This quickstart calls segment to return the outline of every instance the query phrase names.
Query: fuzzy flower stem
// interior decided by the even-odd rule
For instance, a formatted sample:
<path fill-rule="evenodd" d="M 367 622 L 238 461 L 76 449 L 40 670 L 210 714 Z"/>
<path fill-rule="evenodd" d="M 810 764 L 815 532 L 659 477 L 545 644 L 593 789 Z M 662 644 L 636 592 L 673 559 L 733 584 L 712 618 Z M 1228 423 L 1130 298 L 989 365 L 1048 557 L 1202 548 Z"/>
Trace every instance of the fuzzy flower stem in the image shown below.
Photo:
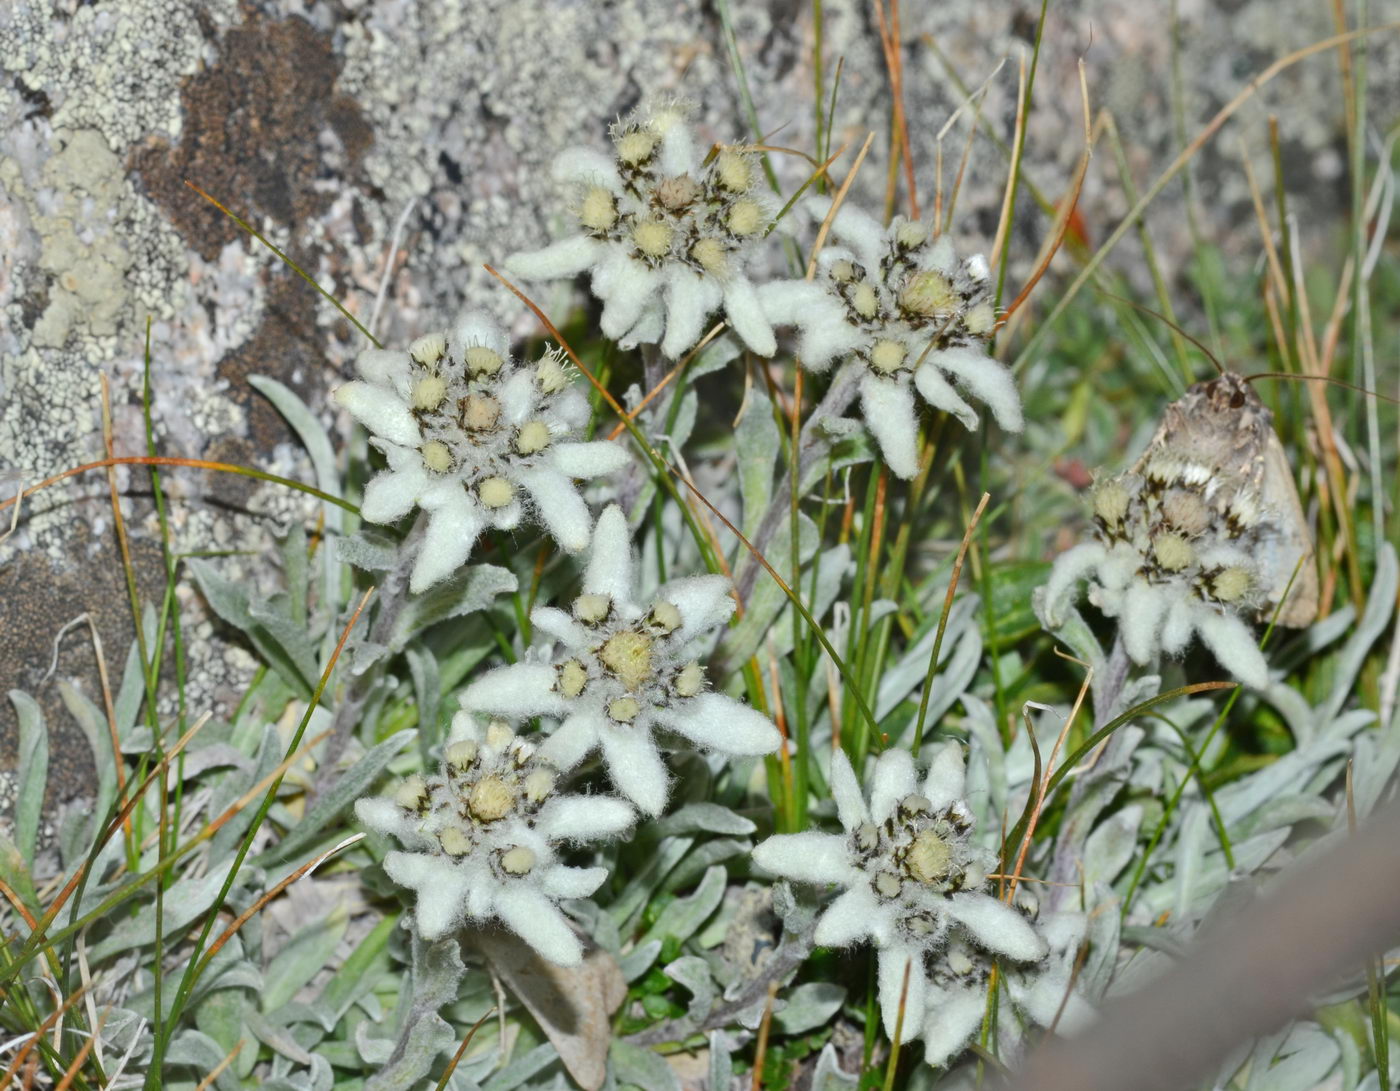
<path fill-rule="evenodd" d="M 353 676 L 345 697 L 336 704 L 324 759 L 320 764 L 311 788 L 310 803 L 323 794 L 339 774 L 339 761 L 368 701 L 382 679 L 389 660 L 385 656 L 360 676 Z M 378 608 L 367 638 L 369 644 L 385 644 L 397 624 L 398 618 L 408 600 L 409 571 L 407 566 L 401 565 L 386 573 L 380 584 Z M 419 510 L 400 547 L 400 556 L 413 557 L 426 534 L 429 520 L 428 513 Z"/>
<path fill-rule="evenodd" d="M 802 426 L 799 463 L 796 477 L 800 481 L 827 452 L 832 441 L 817 430 L 821 420 L 841 417 L 857 396 L 861 365 L 854 362 L 845 365 L 836 375 L 822 399 Z M 793 496 L 792 475 L 785 475 L 752 539 L 754 550 L 763 552 L 785 518 L 790 518 Z M 736 566 L 735 584 L 740 600 L 747 601 L 754 587 L 760 566 L 752 556 L 746 554 Z"/>

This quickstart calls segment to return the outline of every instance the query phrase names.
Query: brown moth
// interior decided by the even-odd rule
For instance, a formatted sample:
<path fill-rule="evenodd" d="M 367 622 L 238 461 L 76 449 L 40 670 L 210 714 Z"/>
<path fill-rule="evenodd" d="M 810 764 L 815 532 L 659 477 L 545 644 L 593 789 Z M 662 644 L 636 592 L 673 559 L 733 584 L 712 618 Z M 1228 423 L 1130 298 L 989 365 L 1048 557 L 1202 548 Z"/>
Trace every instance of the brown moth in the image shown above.
<path fill-rule="evenodd" d="M 1309 626 L 1318 612 L 1318 584 L 1313 543 L 1287 457 L 1273 427 L 1272 414 L 1242 377 L 1223 371 L 1218 377 L 1192 385 L 1183 397 L 1168 405 L 1150 443 L 1132 470 L 1141 474 L 1151 457 L 1166 452 L 1182 455 L 1211 469 L 1213 479 L 1251 487 L 1272 526 L 1262 538 L 1256 560 L 1267 602 L 1259 611 L 1261 621 L 1272 617 L 1287 588 L 1289 597 L 1277 614 L 1280 625 L 1298 628 Z"/>

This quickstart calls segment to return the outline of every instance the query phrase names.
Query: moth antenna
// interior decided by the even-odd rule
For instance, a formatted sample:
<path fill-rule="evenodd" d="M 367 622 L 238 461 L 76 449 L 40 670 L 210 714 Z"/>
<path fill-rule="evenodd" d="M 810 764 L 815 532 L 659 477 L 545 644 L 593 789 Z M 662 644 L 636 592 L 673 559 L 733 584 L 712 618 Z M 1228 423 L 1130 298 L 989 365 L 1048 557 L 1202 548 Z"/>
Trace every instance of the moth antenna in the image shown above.
<path fill-rule="evenodd" d="M 1127 305 L 1145 313 L 1157 319 L 1195 346 L 1206 356 L 1221 375 L 1226 374 L 1226 370 L 1210 350 L 1200 341 L 1174 322 L 1158 312 L 1137 302 L 1098 288 L 1099 294 Z"/>
<path fill-rule="evenodd" d="M 1394 405 L 1400 405 L 1400 399 L 1382 394 L 1331 376 L 1272 372 L 1262 372 L 1243 377 L 1244 382 L 1251 383 L 1257 379 L 1275 379 L 1295 381 L 1316 381 L 1330 383 L 1364 395 L 1378 399 Z"/>

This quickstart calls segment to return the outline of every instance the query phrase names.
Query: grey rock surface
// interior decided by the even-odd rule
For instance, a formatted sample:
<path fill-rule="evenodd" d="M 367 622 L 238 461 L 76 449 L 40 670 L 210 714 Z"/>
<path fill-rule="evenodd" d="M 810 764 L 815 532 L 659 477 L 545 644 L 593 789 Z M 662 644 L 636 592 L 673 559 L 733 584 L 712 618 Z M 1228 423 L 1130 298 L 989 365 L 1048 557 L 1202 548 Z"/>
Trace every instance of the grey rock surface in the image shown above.
<path fill-rule="evenodd" d="M 115 453 L 145 454 L 141 391 L 148 319 L 157 449 L 165 455 L 247 464 L 309 482 L 314 474 L 284 420 L 247 382 L 255 374 L 283 381 L 336 428 L 326 395 L 364 343 L 348 321 L 184 184 L 192 181 L 250 220 L 389 343 L 400 343 L 444 322 L 469 298 L 530 329 L 525 313 L 480 267 L 561 229 L 565 211 L 548 173 L 551 157 L 569 143 L 603 143 L 607 125 L 648 93 L 671 92 L 696 101 L 707 136 L 732 141 L 748 136 L 717 5 L 693 0 L 435 0 L 100 0 L 0 5 L 0 469 L 8 491 L 102 456 L 101 377 L 109 379 Z M 96 696 L 92 645 L 71 632 L 54 651 L 63 625 L 89 612 L 115 676 L 133 636 L 104 475 L 89 471 L 27 501 L 18 531 L 0 545 L 0 679 L 41 699 L 69 766 L 58 779 L 61 794 L 82 793 L 91 760 L 55 693 L 64 677 Z M 1138 187 L 1146 186 L 1180 147 L 1173 116 L 1171 7 L 1116 0 L 1055 5 L 1045 35 L 1027 144 L 1026 174 L 1051 201 L 1064 195 L 1080 145 L 1077 61 L 1084 57 L 1093 104 L 1114 110 Z M 1258 248 L 1237 151 L 1242 135 L 1267 175 L 1265 117 L 1279 115 L 1293 206 L 1306 210 L 1315 242 L 1337 227 L 1347 183 L 1337 54 L 1307 59 L 1272 82 L 1205 151 L 1198 168 L 1204 223 L 1245 253 Z M 930 206 L 936 134 L 970 88 L 991 79 L 981 114 L 982 131 L 1006 142 L 1014 126 L 1016 69 L 1033 33 L 1038 4 L 904 3 L 899 33 L 921 202 Z M 1189 135 L 1275 57 L 1333 33 L 1326 6 L 1295 0 L 1179 0 L 1183 127 Z M 248 551 L 220 562 L 248 581 L 276 582 L 264 559 L 271 534 L 295 520 L 313 525 L 318 506 L 300 494 L 222 474 L 180 469 L 167 473 L 174 549 Z M 813 148 L 813 6 L 796 0 L 729 0 L 760 128 L 778 145 Z M 833 147 L 878 133 L 856 193 L 879 207 L 888 164 L 888 89 L 873 3 L 823 0 L 822 44 L 828 93 L 837 58 L 844 58 Z M 180 598 L 191 629 L 190 705 L 227 714 L 250 675 L 254 660 L 209 615 L 185 583 Z M 159 601 L 166 577 L 145 469 L 117 470 L 143 600 Z M 1006 163 L 985 135 L 976 141 L 953 230 L 985 247 L 994 231 Z M 1392 32 L 1370 40 L 1371 128 L 1382 133 L 1397 120 L 1400 50 Z M 1080 211 L 1090 242 L 1107 234 L 1127 205 L 1105 148 L 1090 173 Z M 1148 218 L 1170 270 L 1188 253 L 1180 186 L 1173 186 Z M 1026 198 L 1014 243 L 1018 270 L 1031 261 L 1049 219 Z M 948 185 L 961 155 L 970 111 L 948 131 L 943 156 Z M 0 711 L 0 769 L 14 760 L 14 715 Z M 801 158 L 774 157 L 789 191 L 807 172 Z M 541 299 L 557 315 L 568 305 L 562 289 Z"/>

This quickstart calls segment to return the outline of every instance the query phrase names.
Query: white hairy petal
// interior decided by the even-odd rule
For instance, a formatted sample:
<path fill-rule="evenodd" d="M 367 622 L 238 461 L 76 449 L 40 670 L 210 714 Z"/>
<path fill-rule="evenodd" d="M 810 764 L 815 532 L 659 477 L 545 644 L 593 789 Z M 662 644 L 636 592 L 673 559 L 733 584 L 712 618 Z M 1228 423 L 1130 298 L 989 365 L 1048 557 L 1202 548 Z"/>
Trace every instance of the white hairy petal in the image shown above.
<path fill-rule="evenodd" d="M 703 575 L 672 580 L 658 590 L 657 597 L 674 605 L 681 615 L 682 623 L 680 633 L 683 640 L 689 640 L 702 633 L 726 623 L 734 612 L 736 605 L 730 593 L 732 584 L 726 577 L 715 575 Z"/>
<path fill-rule="evenodd" d="M 668 126 L 663 134 L 659 151 L 659 165 L 664 174 L 671 177 L 694 172 L 699 166 L 699 159 L 694 141 L 691 125 L 682 119 L 676 121 Z"/>
<path fill-rule="evenodd" d="M 1147 664 L 1159 650 L 1159 633 L 1168 602 L 1164 591 L 1138 579 L 1128 587 L 1119 619 L 1119 629 L 1129 656 L 1138 664 Z"/>
<path fill-rule="evenodd" d="M 546 802 L 537 817 L 535 828 L 545 839 L 584 842 L 613 836 L 626 830 L 634 823 L 635 815 L 632 808 L 622 800 L 607 796 L 590 796 L 569 795 L 553 797 Z"/>
<path fill-rule="evenodd" d="M 599 183 L 616 193 L 622 192 L 622 183 L 613 157 L 589 147 L 575 146 L 564 149 L 556 156 L 552 164 L 551 173 L 555 181 L 562 183 Z"/>
<path fill-rule="evenodd" d="M 616 603 L 630 602 L 632 596 L 633 564 L 629 528 L 621 508 L 615 504 L 606 508 L 599 517 L 593 532 L 593 544 L 588 565 L 582 583 L 585 593 L 609 595 Z"/>
<path fill-rule="evenodd" d="M 741 274 L 733 274 L 724 287 L 724 305 L 729 324 L 744 343 L 759 356 L 770 357 L 776 352 L 776 340 L 752 282 Z"/>
<path fill-rule="evenodd" d="M 596 708 L 585 704 L 568 715 L 564 721 L 541 745 L 538 754 L 541 759 L 561 770 L 572 769 L 592 750 L 599 745 L 601 733 L 605 723 L 602 713 Z"/>
<path fill-rule="evenodd" d="M 543 663 L 523 662 L 496 668 L 487 672 L 466 688 L 460 699 L 461 706 L 469 711 L 515 717 L 529 717 L 537 715 L 563 715 L 569 708 L 569 702 L 554 690 L 555 670 Z"/>
<path fill-rule="evenodd" d="M 538 519 L 566 552 L 579 552 L 588 546 L 591 528 L 589 510 L 570 478 L 552 469 L 521 469 L 517 475 L 517 480 L 534 501 L 534 510 Z"/>
<path fill-rule="evenodd" d="M 645 265 L 625 255 L 614 256 L 610 254 L 600 269 L 600 276 L 606 268 L 607 295 L 600 292 L 597 277 L 594 282 L 594 294 L 606 300 L 599 324 L 604 335 L 618 341 L 635 325 L 647 303 L 660 286 L 660 275 Z"/>
<path fill-rule="evenodd" d="M 862 415 L 866 425 L 876 439 L 884 461 L 896 476 L 907 480 L 914 476 L 918 469 L 917 434 L 913 396 L 907 384 L 883 378 L 868 372 L 861 380 Z"/>
<path fill-rule="evenodd" d="M 517 499 L 503 507 L 491 509 L 483 509 L 488 522 L 493 527 L 499 530 L 509 531 L 515 529 L 522 520 L 524 512 L 524 505 Z"/>
<path fill-rule="evenodd" d="M 1172 602 L 1166 613 L 1161 635 L 1161 643 L 1163 651 L 1170 655 L 1177 655 L 1183 652 L 1189 643 L 1195 628 L 1191 598 L 1183 596 Z"/>
<path fill-rule="evenodd" d="M 605 245 L 585 235 L 581 234 L 567 237 L 540 249 L 510 255 L 503 263 L 506 271 L 516 277 L 531 280 L 545 280 L 568 279 L 592 267 L 602 259 L 606 249 Z"/>
<path fill-rule="evenodd" d="M 871 936 L 874 923 L 883 912 L 867 885 L 861 883 L 843 893 L 834 900 L 817 922 L 813 935 L 813 942 L 820 946 L 833 947 L 849 946 Z"/>
<path fill-rule="evenodd" d="M 356 419 L 377 436 L 404 447 L 417 447 L 422 441 L 420 430 L 408 406 L 381 387 L 370 383 L 356 380 L 346 383 L 336 389 L 333 396 L 336 402 L 349 411 Z"/>
<path fill-rule="evenodd" d="M 841 206 L 834 217 L 830 233 L 854 252 L 858 261 L 872 274 L 880 268 L 880 258 L 887 245 L 884 227 L 872 217 L 848 203 Z M 814 219 L 820 222 L 824 220 L 831 206 L 831 197 L 816 196 L 807 198 L 804 203 Z"/>
<path fill-rule="evenodd" d="M 491 349 L 503 358 L 509 355 L 509 341 L 505 331 L 497 320 L 485 310 L 466 310 L 458 316 L 449 333 L 449 343 L 453 350 L 459 353 L 470 347 L 485 347 Z"/>
<path fill-rule="evenodd" d="M 625 448 L 618 443 L 606 440 L 597 440 L 584 442 L 563 442 L 553 445 L 548 452 L 549 462 L 554 468 L 572 478 L 589 479 L 615 472 L 628 464 L 629 456 Z"/>
<path fill-rule="evenodd" d="M 1049 1027 L 1053 1022 L 1060 1032 L 1073 1032 L 1088 1023 L 1094 1016 L 1094 1008 L 1071 988 L 1072 959 L 1036 975 L 1008 974 L 1006 978 L 1014 1003 L 1032 1020 L 1040 1026 Z"/>
<path fill-rule="evenodd" d="M 925 401 L 933 407 L 953 415 L 969 430 L 976 430 L 978 423 L 977 414 L 958 394 L 954 388 L 945 380 L 933 362 L 927 360 L 914 371 L 913 381 Z"/>
<path fill-rule="evenodd" d="M 527 943 L 545 958 L 562 966 L 577 966 L 582 960 L 582 945 L 561 912 L 543 893 L 526 883 L 511 883 L 498 893 L 496 899 L 496 909 L 501 919 Z"/>
<path fill-rule="evenodd" d="M 774 835 L 752 849 L 752 858 L 757 865 L 770 873 L 798 881 L 817 884 L 836 883 L 851 887 L 862 882 L 861 872 L 851 863 L 845 837 L 812 831 L 798 833 Z"/>
<path fill-rule="evenodd" d="M 394 851 L 387 854 L 383 863 L 386 872 L 397 884 L 416 890 L 415 918 L 419 934 L 426 940 L 434 940 L 445 934 L 461 921 L 466 903 L 467 881 L 463 871 L 440 857 Z"/>
<path fill-rule="evenodd" d="M 804 280 L 785 280 L 758 286 L 759 301 L 771 324 L 781 326 L 795 326 L 800 328 L 799 355 L 804 366 L 811 370 L 818 371 L 825 369 L 834 358 L 847 355 L 863 343 L 865 335 L 848 323 L 839 299 L 823 286 Z"/>
<path fill-rule="evenodd" d="M 870 819 L 877 825 L 884 823 L 891 816 L 898 801 L 916 792 L 917 782 L 912 755 L 906 750 L 891 748 L 882 753 L 876 761 L 871 784 L 870 801 Z"/>
<path fill-rule="evenodd" d="M 466 561 L 484 525 L 481 513 L 474 501 L 459 487 L 454 487 L 449 495 L 435 496 L 426 533 L 410 579 L 410 592 L 418 593 L 452 574 Z M 420 497 L 420 506 L 428 507 L 429 492 Z"/>
<path fill-rule="evenodd" d="M 781 744 L 781 735 L 768 717 L 751 707 L 723 694 L 707 691 L 656 713 L 660 723 L 692 740 L 698 747 L 736 756 L 758 756 L 775 752 Z"/>
<path fill-rule="evenodd" d="M 414 505 L 428 478 L 427 472 L 420 464 L 416 466 L 409 465 L 400 470 L 380 472 L 366 485 L 361 503 L 361 517 L 368 522 L 381 524 L 394 522 L 408 512 Z"/>
<path fill-rule="evenodd" d="M 945 990 L 931 989 L 926 999 L 927 1014 L 924 1026 L 924 1057 L 926 1062 L 935 1067 L 943 1067 L 967 1046 L 981 1025 L 986 1009 L 986 995 L 982 988 L 955 987 Z"/>
<path fill-rule="evenodd" d="M 649 731 L 637 725 L 615 728 L 609 722 L 600 732 L 603 756 L 608 768 L 609 776 L 616 788 L 646 814 L 657 817 L 664 808 L 668 793 L 668 774 Z"/>
<path fill-rule="evenodd" d="M 383 797 L 366 797 L 355 801 L 355 814 L 361 824 L 376 832 L 401 838 L 413 838 L 415 834 L 410 821 L 406 820 L 404 809 L 391 800 Z"/>
<path fill-rule="evenodd" d="M 535 414 L 538 402 L 533 369 L 521 368 L 509 376 L 498 388 L 495 395 L 501 405 L 501 422 L 511 426 L 518 427 Z"/>
<path fill-rule="evenodd" d="M 587 897 L 595 892 L 608 875 L 608 869 L 604 867 L 582 868 L 559 866 L 547 869 L 540 877 L 540 886 L 543 893 L 553 899 L 563 899 Z"/>
<path fill-rule="evenodd" d="M 654 297 L 649 300 L 635 323 L 625 334 L 618 338 L 618 346 L 625 351 L 630 351 L 642 344 L 653 344 L 659 342 L 665 333 L 666 321 L 663 308 Z M 598 283 L 595 278 L 594 287 L 596 292 Z"/>
<path fill-rule="evenodd" d="M 870 820 L 861 788 L 849 759 L 844 750 L 836 749 L 832 754 L 830 769 L 830 789 L 838 810 L 838 815 L 843 827 L 848 831 L 853 831 Z"/>
<path fill-rule="evenodd" d="M 999 425 L 1009 432 L 1020 432 L 1025 426 L 1019 394 L 1010 370 L 981 350 L 963 346 L 955 346 L 930 354 L 929 361 L 943 371 L 958 377 L 965 387 L 991 409 Z"/>
<path fill-rule="evenodd" d="M 357 374 L 363 379 L 374 385 L 392 388 L 402 397 L 407 397 L 410 383 L 411 359 L 406 351 L 370 348 L 364 351 L 356 358 L 354 366 Z"/>
<path fill-rule="evenodd" d="M 935 811 L 940 811 L 964 797 L 965 765 L 961 744 L 951 740 L 943 744 L 932 759 L 924 784 L 923 793 Z"/>
<path fill-rule="evenodd" d="M 468 857 L 462 864 L 464 875 L 468 876 L 466 907 L 466 917 L 472 920 L 482 922 L 492 919 L 496 916 L 496 895 L 502 890 L 502 885 L 490 872 L 489 867 L 479 862 L 473 857 Z"/>
<path fill-rule="evenodd" d="M 1104 547 L 1096 542 L 1086 542 L 1075 546 L 1059 555 L 1056 559 L 1045 587 L 1045 620 L 1052 628 L 1061 625 L 1064 620 L 1063 609 L 1077 597 L 1077 584 L 1106 558 Z"/>
<path fill-rule="evenodd" d="M 1029 922 L 1016 910 L 990 895 L 974 892 L 961 892 L 950 896 L 944 903 L 950 916 L 964 928 L 981 947 L 1019 962 L 1034 962 L 1044 957 L 1048 947 Z"/>
<path fill-rule="evenodd" d="M 1203 603 L 1195 609 L 1195 627 L 1220 664 L 1244 684 L 1256 689 L 1262 689 L 1268 685 L 1268 667 L 1251 630 L 1244 622 L 1232 614 L 1219 613 Z"/>
<path fill-rule="evenodd" d="M 531 610 L 530 621 L 534 627 L 570 648 L 581 648 L 588 643 L 588 631 L 568 613 L 556 607 L 540 606 Z"/>
<path fill-rule="evenodd" d="M 898 1024 L 901 1041 L 906 1042 L 918 1037 L 923 1025 L 927 984 L 921 950 L 915 946 L 895 945 L 878 951 L 878 981 L 882 1020 L 886 1034 L 893 1040 Z M 901 998 L 903 1001 L 903 1019 L 900 1025 Z"/>
<path fill-rule="evenodd" d="M 665 336 L 661 344 L 662 353 L 672 359 L 676 359 L 697 342 L 703 332 L 705 320 L 718 306 L 722 298 L 722 291 L 712 278 L 702 276 L 684 265 L 672 264 L 666 268 L 664 291 L 666 310 Z"/>

